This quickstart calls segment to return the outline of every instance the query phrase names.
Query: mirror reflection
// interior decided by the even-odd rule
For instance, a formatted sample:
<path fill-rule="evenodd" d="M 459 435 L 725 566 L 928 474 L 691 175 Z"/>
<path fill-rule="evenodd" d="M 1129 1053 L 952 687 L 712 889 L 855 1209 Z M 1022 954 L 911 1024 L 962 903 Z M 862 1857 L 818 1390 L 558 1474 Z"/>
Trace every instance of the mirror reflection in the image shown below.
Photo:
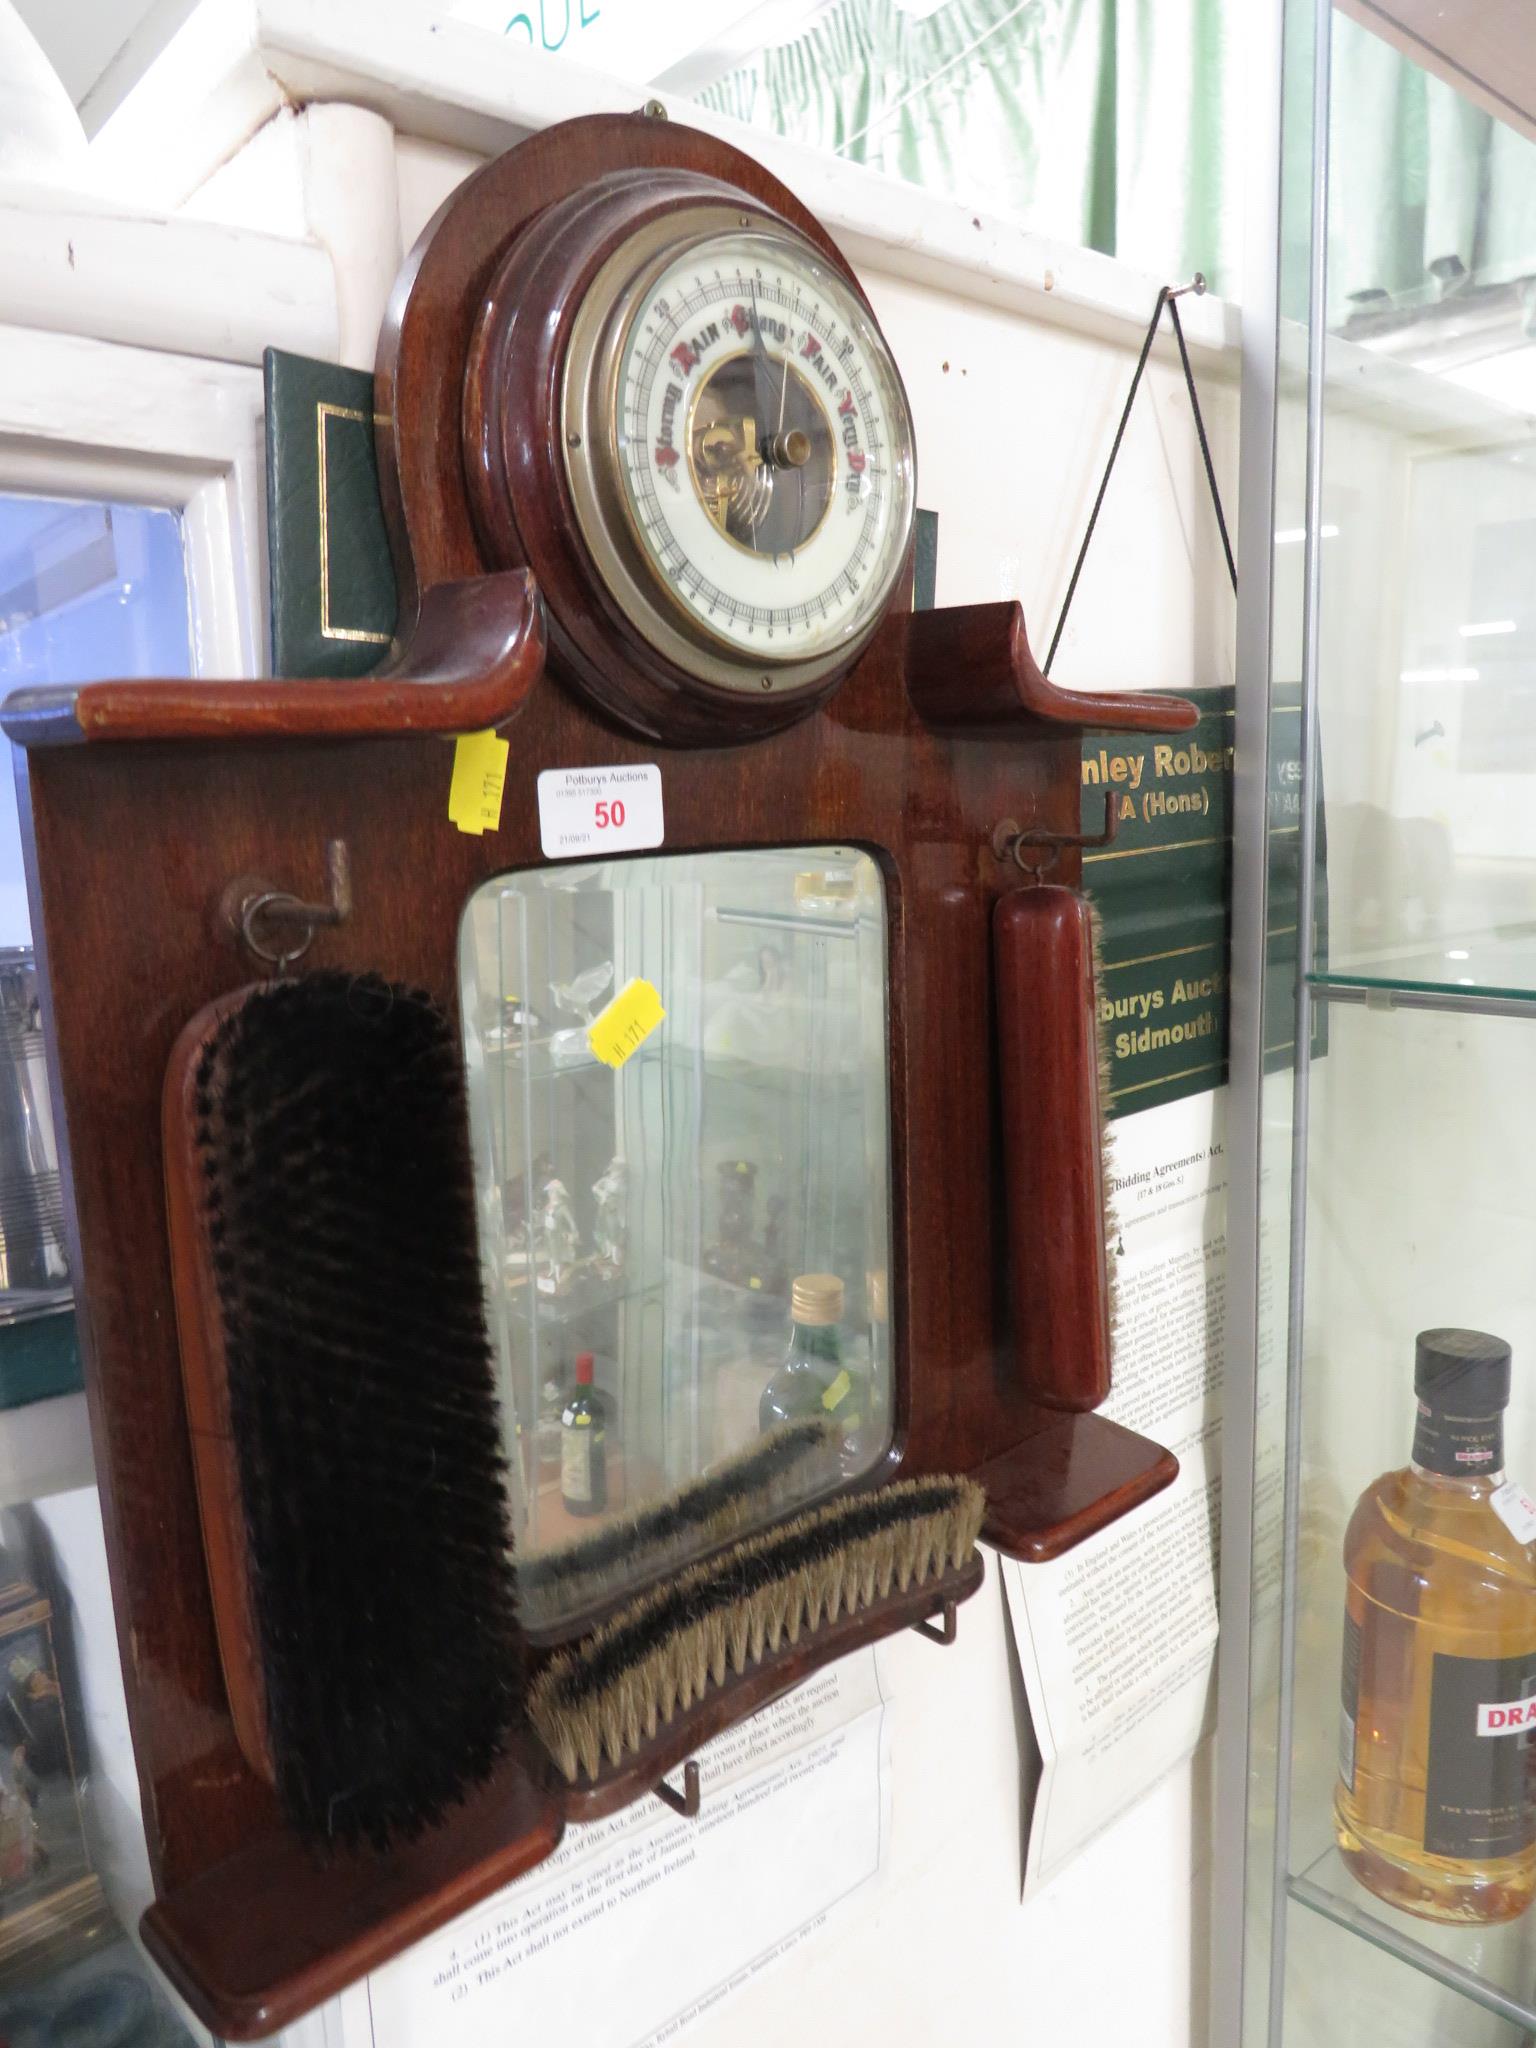
<path fill-rule="evenodd" d="M 851 848 L 824 846 L 562 864 L 495 877 L 470 898 L 461 933 L 461 991 L 488 1299 L 507 1421 L 524 1623 L 535 1632 L 553 1630 L 870 1470 L 891 1442 L 892 1372 L 888 1332 L 889 1196 L 885 899 L 876 861 Z"/>

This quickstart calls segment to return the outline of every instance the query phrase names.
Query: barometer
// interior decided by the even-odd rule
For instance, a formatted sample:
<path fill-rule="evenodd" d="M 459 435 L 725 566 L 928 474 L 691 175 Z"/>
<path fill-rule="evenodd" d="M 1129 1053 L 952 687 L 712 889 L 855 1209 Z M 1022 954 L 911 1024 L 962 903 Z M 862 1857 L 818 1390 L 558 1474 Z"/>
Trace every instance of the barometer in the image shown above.
<path fill-rule="evenodd" d="M 889 607 L 907 561 L 914 516 L 915 463 L 911 417 L 898 371 L 866 300 L 836 254 L 751 197 L 710 179 L 614 177 L 544 213 L 513 246 L 490 284 L 470 348 L 465 423 L 471 501 L 481 533 L 506 563 L 533 567 L 547 598 L 556 659 L 625 724 L 683 742 L 756 737 L 812 710 L 860 656 Z"/>
<path fill-rule="evenodd" d="M 623 248 L 600 275 L 576 324 L 562 392 L 563 445 L 578 521 L 597 566 L 634 621 L 702 680 L 744 690 L 793 688 L 856 652 L 889 598 L 906 551 L 912 520 L 913 448 L 907 405 L 894 366 L 870 315 L 820 255 L 794 233 L 706 208 L 674 215 Z"/>

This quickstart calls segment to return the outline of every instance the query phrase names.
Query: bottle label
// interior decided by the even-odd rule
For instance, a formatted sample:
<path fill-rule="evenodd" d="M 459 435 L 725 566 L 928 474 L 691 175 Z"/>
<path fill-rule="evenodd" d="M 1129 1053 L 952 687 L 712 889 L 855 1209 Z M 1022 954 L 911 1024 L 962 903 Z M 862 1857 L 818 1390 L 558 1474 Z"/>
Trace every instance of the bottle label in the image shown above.
<path fill-rule="evenodd" d="M 1352 1794 L 1355 1789 L 1356 1735 L 1361 1666 L 1362 1631 L 1360 1623 L 1346 1610 L 1345 1616 L 1342 1667 L 1339 1772 L 1344 1785 Z"/>
<path fill-rule="evenodd" d="M 1464 1478 L 1503 1467 L 1503 1425 L 1502 1410 L 1491 1415 L 1463 1415 L 1435 1409 L 1421 1399 L 1418 1403 L 1418 1416 L 1412 1452 L 1412 1461 L 1422 1469 Z"/>
<path fill-rule="evenodd" d="M 821 1395 L 821 1406 L 829 1412 L 835 1410 L 843 1401 L 851 1390 L 852 1382 L 849 1374 L 846 1369 L 840 1369 Z"/>
<path fill-rule="evenodd" d="M 1509 1479 L 1490 1493 L 1488 1502 L 1518 1543 L 1529 1544 L 1536 1539 L 1536 1501 L 1515 1481 Z"/>
<path fill-rule="evenodd" d="M 595 1438 L 590 1428 L 583 1429 L 567 1426 L 562 1433 L 561 1464 L 561 1488 L 563 1499 L 582 1505 L 591 1504 L 593 1497 L 593 1450 Z"/>
<path fill-rule="evenodd" d="M 1521 1656 L 1481 1659 L 1436 1653 L 1433 1659 L 1425 1809 L 1425 1848 L 1429 1853 L 1460 1859 L 1498 1858 L 1518 1854 L 1536 1841 L 1536 1812 L 1531 1795 L 1532 1738 L 1536 1730 L 1536 1651 Z"/>

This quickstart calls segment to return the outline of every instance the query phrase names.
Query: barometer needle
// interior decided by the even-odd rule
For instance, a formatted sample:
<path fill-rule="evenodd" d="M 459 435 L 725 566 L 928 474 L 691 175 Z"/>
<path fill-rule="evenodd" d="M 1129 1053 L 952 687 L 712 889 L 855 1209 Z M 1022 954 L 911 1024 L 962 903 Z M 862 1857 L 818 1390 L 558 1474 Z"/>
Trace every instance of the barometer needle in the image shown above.
<path fill-rule="evenodd" d="M 760 441 L 767 443 L 767 419 L 772 400 L 771 372 L 765 344 L 763 340 L 754 284 L 750 289 L 752 312 L 752 345 L 754 388 L 758 415 L 757 428 Z"/>

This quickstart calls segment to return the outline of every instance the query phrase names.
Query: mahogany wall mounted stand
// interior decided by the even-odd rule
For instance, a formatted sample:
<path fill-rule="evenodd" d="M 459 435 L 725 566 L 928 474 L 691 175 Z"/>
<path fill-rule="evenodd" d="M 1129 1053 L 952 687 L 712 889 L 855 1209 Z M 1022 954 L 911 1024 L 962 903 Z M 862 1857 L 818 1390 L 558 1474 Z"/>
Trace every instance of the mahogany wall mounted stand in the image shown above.
<path fill-rule="evenodd" d="M 1067 1358 L 1029 1355 L 1030 1332 L 1009 1332 L 990 922 L 999 892 L 1018 883 L 991 848 L 1000 819 L 1069 838 L 1078 831 L 1080 732 L 1185 728 L 1193 708 L 1169 698 L 1081 695 L 1052 686 L 1032 662 L 1018 606 L 988 605 L 910 616 L 910 566 L 856 658 L 765 708 L 688 692 L 585 577 L 559 490 L 555 414 L 538 398 L 558 361 L 509 356 L 495 388 L 532 393 L 491 460 L 484 428 L 485 351 L 470 365 L 475 334 L 506 335 L 525 237 L 549 212 L 599 190 L 607 212 L 561 243 L 577 270 L 553 277 L 547 236 L 530 291 L 578 299 L 639 179 L 653 205 L 696 199 L 700 179 L 792 225 L 858 290 L 821 226 L 757 164 L 709 137 L 636 116 L 566 123 L 488 166 L 456 193 L 406 265 L 381 345 L 378 390 L 384 475 L 403 599 L 400 640 L 385 671 L 355 682 L 110 681 L 13 695 L 0 723 L 26 751 L 21 796 L 56 1109 L 63 1137 L 79 1319 L 126 1685 L 157 1902 L 145 1918 L 148 1943 L 202 2017 L 229 2039 L 269 2032 L 544 1858 L 578 1806 L 527 1738 L 514 1742 L 497 1776 L 443 1826 L 405 1851 L 316 1862 L 291 1835 L 236 1742 L 216 1649 L 178 1357 L 161 1172 L 160 1094 L 169 1053 L 186 1019 L 251 976 L 221 907 L 233 882 L 254 876 L 305 901 L 326 897 L 328 845 L 344 841 L 350 856 L 351 914 L 315 934 L 306 961 L 420 984 L 458 1014 L 457 929 L 466 898 L 490 876 L 542 862 L 534 779 L 546 767 L 659 762 L 669 851 L 853 842 L 875 853 L 887 883 L 896 1436 L 881 1477 L 970 1470 L 989 1491 L 988 1539 L 1015 1556 L 1048 1558 L 1155 1492 L 1176 1469 L 1166 1451 L 1072 1404 L 1082 1397 Z M 500 728 L 511 745 L 500 829 L 470 837 L 447 821 L 452 733 Z M 495 483 L 510 462 L 514 495 L 496 518 Z M 1072 884 L 1080 871 L 1069 847 L 1055 873 Z"/>

